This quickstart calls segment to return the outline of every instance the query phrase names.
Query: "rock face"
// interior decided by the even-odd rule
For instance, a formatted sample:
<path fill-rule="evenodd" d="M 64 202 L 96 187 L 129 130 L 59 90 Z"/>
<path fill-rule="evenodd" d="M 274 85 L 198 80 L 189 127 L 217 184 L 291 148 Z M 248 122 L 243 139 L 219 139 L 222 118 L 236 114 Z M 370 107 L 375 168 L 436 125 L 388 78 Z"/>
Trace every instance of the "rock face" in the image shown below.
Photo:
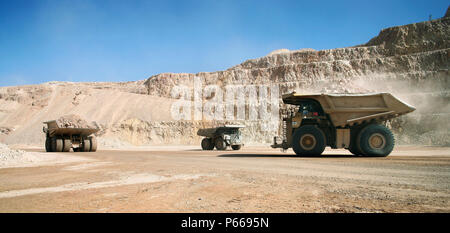
<path fill-rule="evenodd" d="M 142 81 L 119 83 L 76 83 L 52 82 L 39 85 L 0 88 L 0 141 L 8 143 L 43 143 L 42 122 L 72 113 L 77 114 L 90 121 L 96 121 L 100 130 L 98 134 L 100 141 L 111 142 L 120 141 L 136 145 L 159 144 L 191 144 L 200 145 L 201 138 L 195 134 L 199 128 L 212 127 L 228 123 L 247 125 L 243 132 L 246 143 L 270 143 L 279 129 L 269 127 L 265 129 L 259 120 L 250 117 L 254 106 L 261 107 L 261 101 L 251 102 L 247 101 L 251 94 L 247 93 L 236 102 L 244 102 L 245 114 L 243 119 L 235 120 L 209 120 L 204 117 L 178 120 L 173 118 L 172 105 L 178 101 L 179 96 L 173 96 L 174 89 L 181 86 L 195 91 L 194 80 L 199 80 L 201 85 L 196 88 L 204 91 L 209 84 L 225 90 L 227 86 L 277 86 L 280 95 L 294 91 L 304 93 L 309 92 L 342 93 L 389 92 L 418 109 L 411 114 L 396 119 L 388 123 L 396 135 L 399 143 L 416 143 L 432 145 L 449 145 L 450 111 L 449 59 L 450 55 L 450 20 L 448 9 L 446 16 L 440 19 L 384 29 L 375 37 L 364 44 L 351 47 L 317 51 L 312 49 L 304 49 L 292 51 L 285 49 L 277 50 L 263 57 L 249 60 L 223 71 L 192 74 L 182 73 L 161 73 Z M 213 97 L 218 97 L 217 93 L 211 96 L 200 95 L 202 105 Z M 185 99 L 195 100 L 195 92 L 191 92 Z M 262 89 L 255 88 L 257 96 L 261 96 Z M 277 99 L 283 112 L 281 101 Z"/>
<path fill-rule="evenodd" d="M 148 94 L 169 97 L 172 87 L 176 85 L 192 86 L 194 76 L 200 77 L 205 85 L 216 84 L 224 86 L 230 84 L 278 84 L 282 93 L 286 93 L 296 89 L 312 89 L 317 92 L 325 85 L 332 83 L 350 87 L 358 86 L 358 80 L 378 83 L 382 82 L 399 83 L 402 87 L 405 83 L 414 82 L 426 82 L 436 87 L 448 84 L 447 79 L 449 72 L 448 68 L 449 64 L 450 18 L 444 18 L 436 20 L 390 28 L 382 30 L 379 35 L 364 45 L 354 47 L 317 51 L 300 51 L 276 53 L 272 55 L 246 61 L 225 71 L 191 74 L 182 74 L 164 73 L 150 77 L 145 83 L 148 89 Z M 372 85 L 363 85 L 367 87 Z"/>

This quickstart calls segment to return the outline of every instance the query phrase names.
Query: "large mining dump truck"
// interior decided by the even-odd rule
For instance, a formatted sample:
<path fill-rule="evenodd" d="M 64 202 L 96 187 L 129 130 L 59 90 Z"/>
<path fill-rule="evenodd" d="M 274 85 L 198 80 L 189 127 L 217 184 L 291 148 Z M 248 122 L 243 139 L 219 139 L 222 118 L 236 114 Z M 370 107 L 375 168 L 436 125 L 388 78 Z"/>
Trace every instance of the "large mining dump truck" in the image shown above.
<path fill-rule="evenodd" d="M 274 137 L 274 143 L 271 148 L 280 148 L 285 149 L 292 148 L 297 155 L 304 156 L 318 156 L 322 154 L 326 146 L 336 149 L 339 148 L 345 148 L 355 155 L 362 156 L 376 156 L 381 157 L 388 156 L 394 148 L 394 137 L 392 133 L 383 123 L 388 120 L 411 112 L 415 110 L 415 108 L 401 101 L 389 93 L 363 94 L 318 94 L 304 95 L 293 92 L 282 96 L 282 99 L 285 104 L 293 105 L 292 111 L 287 111 L 283 116 L 283 130 L 282 137 Z"/>
<path fill-rule="evenodd" d="M 97 142 L 95 136 L 91 135 L 99 131 L 99 129 L 89 128 L 60 128 L 55 120 L 49 121 L 43 123 L 47 125 L 47 127 L 44 126 L 43 131 L 46 135 L 45 147 L 47 152 L 69 152 L 72 147 L 74 152 L 95 152 L 97 149 Z"/>
<path fill-rule="evenodd" d="M 198 130 L 197 135 L 205 137 L 201 142 L 201 146 L 203 150 L 213 150 L 215 146 L 217 150 L 225 150 L 229 145 L 234 150 L 240 150 L 242 145 L 242 137 L 241 133 L 239 129 L 246 127 L 242 125 L 226 125 L 221 127 L 201 129 Z"/>

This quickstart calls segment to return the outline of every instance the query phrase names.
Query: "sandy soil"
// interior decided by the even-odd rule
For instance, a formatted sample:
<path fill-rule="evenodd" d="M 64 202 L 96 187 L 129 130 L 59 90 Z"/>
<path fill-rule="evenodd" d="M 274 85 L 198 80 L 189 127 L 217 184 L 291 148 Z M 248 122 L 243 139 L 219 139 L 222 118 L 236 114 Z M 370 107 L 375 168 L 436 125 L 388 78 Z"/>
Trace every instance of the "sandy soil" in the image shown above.
<path fill-rule="evenodd" d="M 202 151 L 195 147 L 149 147 L 125 151 L 115 150 L 100 150 L 94 153 L 45 153 L 40 149 L 21 148 L 33 152 L 35 156 L 50 157 L 23 166 L 5 167 L 0 169 L 0 212 L 450 212 L 450 148 L 439 147 L 400 146 L 387 158 L 370 158 L 354 157 L 344 150 L 327 150 L 324 157 L 316 158 L 305 158 L 293 156 L 292 152 L 285 153 L 265 147 L 245 147 L 239 151 Z"/>

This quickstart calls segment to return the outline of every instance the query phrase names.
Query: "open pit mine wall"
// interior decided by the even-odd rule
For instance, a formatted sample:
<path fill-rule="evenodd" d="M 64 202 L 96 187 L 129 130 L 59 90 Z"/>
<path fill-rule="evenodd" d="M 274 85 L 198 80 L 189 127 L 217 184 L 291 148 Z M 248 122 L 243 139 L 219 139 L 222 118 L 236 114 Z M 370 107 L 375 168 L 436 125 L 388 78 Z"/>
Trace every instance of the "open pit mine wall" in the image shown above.
<path fill-rule="evenodd" d="M 192 88 L 194 77 L 200 77 L 203 85 L 218 85 L 223 88 L 227 85 L 279 85 L 280 95 L 296 90 L 298 92 L 353 93 L 373 91 L 389 92 L 417 108 L 415 112 L 387 123 L 393 130 L 397 137 L 397 142 L 401 144 L 417 143 L 422 144 L 449 145 L 450 137 L 448 130 L 450 123 L 449 59 L 450 55 L 450 17 L 440 19 L 384 29 L 366 44 L 352 47 L 318 51 L 314 50 L 286 52 L 246 61 L 241 64 L 224 71 L 187 74 L 164 73 L 150 77 L 145 83 L 149 94 L 171 98 L 171 90 L 178 85 L 184 85 Z M 245 131 L 246 137 L 250 142 L 271 142 L 273 134 L 259 131 L 257 122 L 242 122 L 250 127 Z M 190 122 L 187 127 L 194 127 L 193 133 L 202 122 Z M 177 128 L 168 127 L 165 132 L 169 132 Z"/>

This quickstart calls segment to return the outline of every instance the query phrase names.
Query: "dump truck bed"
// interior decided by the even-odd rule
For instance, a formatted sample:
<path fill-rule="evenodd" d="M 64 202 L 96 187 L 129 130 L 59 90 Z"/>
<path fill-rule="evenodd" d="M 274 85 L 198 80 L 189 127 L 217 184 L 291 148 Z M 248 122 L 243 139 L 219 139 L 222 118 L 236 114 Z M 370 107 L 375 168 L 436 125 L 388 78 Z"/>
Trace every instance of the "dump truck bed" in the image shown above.
<path fill-rule="evenodd" d="M 48 127 L 48 132 L 50 137 L 52 137 L 56 135 L 80 135 L 81 137 L 85 137 L 95 133 L 99 131 L 99 129 L 87 128 L 60 128 L 56 122 L 55 120 L 51 121 L 44 122 Z"/>
<path fill-rule="evenodd" d="M 300 105 L 304 100 L 314 100 L 320 103 L 324 112 L 330 116 L 331 120 L 335 127 L 344 127 L 362 123 L 366 121 L 377 120 L 385 120 L 409 113 L 415 110 L 415 108 L 405 103 L 388 93 L 358 94 L 310 94 L 306 95 L 297 93 L 293 93 L 282 96 L 284 104 Z"/>
<path fill-rule="evenodd" d="M 207 137 L 214 137 L 217 131 L 221 129 L 228 129 L 239 128 L 243 128 L 246 126 L 240 125 L 224 125 L 226 126 L 211 128 L 200 129 L 197 131 L 197 135 Z"/>

